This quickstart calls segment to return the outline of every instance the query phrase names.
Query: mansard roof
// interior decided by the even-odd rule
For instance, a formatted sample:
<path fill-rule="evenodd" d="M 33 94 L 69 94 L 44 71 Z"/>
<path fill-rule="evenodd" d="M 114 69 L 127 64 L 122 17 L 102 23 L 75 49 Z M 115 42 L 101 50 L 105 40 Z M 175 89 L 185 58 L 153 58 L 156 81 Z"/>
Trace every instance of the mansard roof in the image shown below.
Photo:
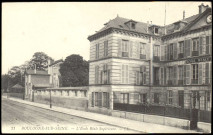
<path fill-rule="evenodd" d="M 104 24 L 105 26 L 94 34 L 89 36 L 88 39 L 93 36 L 110 28 L 117 28 L 123 30 L 145 34 L 153 35 L 154 34 L 150 31 L 147 32 L 147 26 L 148 24 L 143 22 L 135 21 L 133 22 L 137 22 L 134 29 L 129 28 L 127 24 L 126 26 L 126 23 L 134 20 L 130 19 L 124 18 L 117 16 L 117 17 L 113 19 L 108 21 L 108 22 Z M 176 32 L 175 29 L 175 25 L 180 22 L 183 22 L 185 25 L 178 31 L 184 31 L 190 27 L 192 25 L 200 18 L 208 12 L 211 11 L 211 8 L 207 8 L 203 13 L 194 15 L 184 19 L 180 20 L 177 21 L 171 24 L 165 26 L 161 26 L 152 24 L 149 24 L 149 27 L 156 26 L 160 28 L 160 35 L 163 36 L 165 35 L 164 33 L 166 27 L 166 34 L 167 35 L 172 34 Z"/>

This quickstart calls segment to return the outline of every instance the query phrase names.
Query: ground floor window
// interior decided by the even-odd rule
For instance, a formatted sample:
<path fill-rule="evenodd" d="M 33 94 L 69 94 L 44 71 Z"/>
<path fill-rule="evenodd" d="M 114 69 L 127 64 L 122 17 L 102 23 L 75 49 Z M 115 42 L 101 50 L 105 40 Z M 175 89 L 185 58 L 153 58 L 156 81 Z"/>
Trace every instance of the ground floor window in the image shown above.
<path fill-rule="evenodd" d="M 173 92 L 174 91 L 170 90 L 168 92 L 168 104 L 171 105 L 172 105 L 173 101 Z"/>
<path fill-rule="evenodd" d="M 109 107 L 109 101 L 110 103 L 109 97 L 109 93 L 107 92 L 92 92 L 91 106 L 94 107 L 92 106 L 105 107 Z"/>
<path fill-rule="evenodd" d="M 120 99 L 121 103 L 125 103 L 128 104 L 129 102 L 129 93 L 121 93 L 121 101 Z"/>
<path fill-rule="evenodd" d="M 139 103 L 147 103 L 147 93 L 142 93 L 144 94 L 139 94 Z"/>
<path fill-rule="evenodd" d="M 159 93 L 154 93 L 154 103 L 160 104 L 159 103 Z"/>

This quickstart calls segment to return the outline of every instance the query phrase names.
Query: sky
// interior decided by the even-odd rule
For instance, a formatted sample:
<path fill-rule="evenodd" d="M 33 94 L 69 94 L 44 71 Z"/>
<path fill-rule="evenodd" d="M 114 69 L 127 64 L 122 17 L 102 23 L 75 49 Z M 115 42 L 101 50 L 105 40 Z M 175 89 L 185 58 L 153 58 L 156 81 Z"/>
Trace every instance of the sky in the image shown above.
<path fill-rule="evenodd" d="M 44 52 L 55 60 L 63 58 L 63 59 L 72 54 L 80 54 L 85 60 L 89 60 L 89 51 L 90 43 L 88 39 L 88 36 L 93 34 L 104 26 L 104 23 L 108 22 L 110 19 L 114 19 L 117 15 L 121 17 L 143 22 L 152 21 L 152 24 L 160 25 L 164 26 L 165 10 L 166 6 L 166 24 L 170 24 L 183 18 L 183 12 L 185 9 L 185 18 L 198 14 L 198 6 L 202 3 L 211 7 L 211 3 L 199 1 L 200 2 L 68 2 L 25 2 L 3 3 L 2 6 L 2 74 L 7 73 L 9 69 L 15 66 L 19 66 L 30 60 L 35 52 Z"/>

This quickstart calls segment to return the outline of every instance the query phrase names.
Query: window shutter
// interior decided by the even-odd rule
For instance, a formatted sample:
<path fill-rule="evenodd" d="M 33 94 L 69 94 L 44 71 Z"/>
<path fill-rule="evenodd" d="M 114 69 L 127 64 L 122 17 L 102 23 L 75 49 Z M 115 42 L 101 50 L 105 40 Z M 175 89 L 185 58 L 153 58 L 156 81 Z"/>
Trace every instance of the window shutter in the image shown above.
<path fill-rule="evenodd" d="M 192 51 L 191 46 L 192 48 L 191 42 L 192 44 L 191 39 L 188 39 L 188 55 L 186 56 L 191 56 L 191 49 Z"/>
<path fill-rule="evenodd" d="M 147 83 L 146 79 L 147 80 L 146 74 L 148 73 L 144 73 L 143 75 L 144 79 L 143 77 L 144 83 L 145 85 Z"/>
<path fill-rule="evenodd" d="M 209 54 L 210 51 L 209 48 L 210 50 L 209 45 L 209 36 L 206 36 L 206 54 Z"/>
<path fill-rule="evenodd" d="M 160 46 L 161 48 L 161 61 L 164 61 L 165 59 L 164 60 L 165 56 L 165 46 Z"/>
<path fill-rule="evenodd" d="M 94 104 L 94 92 L 91 93 L 92 98 L 90 99 L 92 99 L 91 101 L 91 105 L 93 108 Z"/>
<path fill-rule="evenodd" d="M 108 82 L 106 83 L 110 84 L 110 71 L 112 70 L 108 70 L 108 78 L 107 76 Z"/>
<path fill-rule="evenodd" d="M 203 81 L 202 76 L 202 71 L 203 73 L 202 68 L 202 63 L 198 64 L 198 84 L 202 84 Z M 192 72 L 193 72 L 193 71 L 192 70 Z"/>
<path fill-rule="evenodd" d="M 103 70 L 102 72 L 101 70 L 100 79 L 100 84 L 104 84 L 104 83 Z"/>
<path fill-rule="evenodd" d="M 210 49 L 210 54 L 212 54 L 212 35 L 210 35 L 209 38 L 210 38 L 209 41 L 210 45 L 209 43 Z"/>
<path fill-rule="evenodd" d="M 129 57 L 132 58 L 132 50 L 133 42 L 131 40 L 129 43 Z"/>
<path fill-rule="evenodd" d="M 167 74 L 166 69 L 166 67 L 164 67 L 164 85 L 168 84 L 167 83 L 167 79 L 166 76 L 167 78 L 166 72 Z"/>
<path fill-rule="evenodd" d="M 170 53 L 169 49 L 169 45 L 167 45 L 167 60 L 170 60 L 169 58 L 170 56 L 170 54 L 169 51 Z"/>
<path fill-rule="evenodd" d="M 190 84 L 191 80 L 190 81 L 191 76 L 190 78 L 190 71 L 191 73 L 190 66 L 192 65 L 186 65 L 186 84 Z"/>
<path fill-rule="evenodd" d="M 140 44 L 141 43 L 137 42 L 137 58 L 140 59 Z"/>
<path fill-rule="evenodd" d="M 173 55 L 174 59 L 176 59 L 178 58 L 177 54 L 178 56 L 177 49 L 177 43 L 175 43 L 173 44 L 174 52 L 174 57 Z"/>
<path fill-rule="evenodd" d="M 167 46 L 165 44 L 164 49 L 164 53 L 165 51 L 164 58 L 165 62 L 167 59 Z"/>
<path fill-rule="evenodd" d="M 149 45 L 145 44 L 144 45 L 145 53 L 146 57 L 145 55 L 146 59 L 147 61 L 149 58 L 149 51 L 147 46 Z"/>
<path fill-rule="evenodd" d="M 122 40 L 120 39 L 118 39 L 118 57 L 122 57 Z"/>
<path fill-rule="evenodd" d="M 184 81 L 183 82 L 185 86 L 186 84 L 186 65 L 184 65 L 183 68 L 183 77 L 184 75 L 183 79 Z"/>
<path fill-rule="evenodd" d="M 202 53 L 203 45 L 202 41 L 204 41 L 202 39 L 204 38 L 200 37 L 199 38 L 199 55 L 200 55 L 204 54 Z"/>
<path fill-rule="evenodd" d="M 188 48 L 187 50 L 188 45 L 187 40 L 184 40 L 184 55 L 185 59 L 187 56 L 187 52 Z"/>
<path fill-rule="evenodd" d="M 173 79 L 173 84 L 176 85 L 177 85 L 176 81 L 177 83 L 177 67 L 175 65 L 173 68 L 173 74 L 174 72 Z"/>
<path fill-rule="evenodd" d="M 209 75 L 210 77 L 209 72 L 210 74 L 209 69 L 209 63 L 206 63 L 206 67 L 205 72 L 206 73 L 205 76 L 205 80 L 206 84 L 209 84 Z"/>
<path fill-rule="evenodd" d="M 164 71 L 162 67 L 161 70 L 161 75 L 160 79 L 161 81 L 161 85 L 165 84 L 164 83 Z"/>

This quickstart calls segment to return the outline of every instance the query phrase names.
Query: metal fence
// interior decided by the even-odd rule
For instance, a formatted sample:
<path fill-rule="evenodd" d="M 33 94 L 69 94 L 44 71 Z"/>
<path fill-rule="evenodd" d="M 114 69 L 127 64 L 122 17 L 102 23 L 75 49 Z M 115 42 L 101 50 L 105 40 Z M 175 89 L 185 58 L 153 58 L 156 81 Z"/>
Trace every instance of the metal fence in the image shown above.
<path fill-rule="evenodd" d="M 198 121 L 203 122 L 211 123 L 211 108 L 209 96 L 210 93 L 207 93 L 203 91 L 199 92 L 200 91 L 194 91 L 184 92 L 176 91 L 176 93 L 172 92 L 169 90 L 165 92 L 162 92 L 158 91 L 147 93 L 144 95 L 146 93 L 132 92 L 122 92 L 120 91 L 114 92 L 113 105 L 113 109 L 116 110 L 131 112 L 147 114 L 163 116 L 190 120 L 194 119 L 192 115 L 193 110 L 198 110 L 198 113 L 195 119 L 198 119 Z M 157 93 L 159 94 L 154 94 Z M 145 98 L 147 99 L 142 99 Z"/>

